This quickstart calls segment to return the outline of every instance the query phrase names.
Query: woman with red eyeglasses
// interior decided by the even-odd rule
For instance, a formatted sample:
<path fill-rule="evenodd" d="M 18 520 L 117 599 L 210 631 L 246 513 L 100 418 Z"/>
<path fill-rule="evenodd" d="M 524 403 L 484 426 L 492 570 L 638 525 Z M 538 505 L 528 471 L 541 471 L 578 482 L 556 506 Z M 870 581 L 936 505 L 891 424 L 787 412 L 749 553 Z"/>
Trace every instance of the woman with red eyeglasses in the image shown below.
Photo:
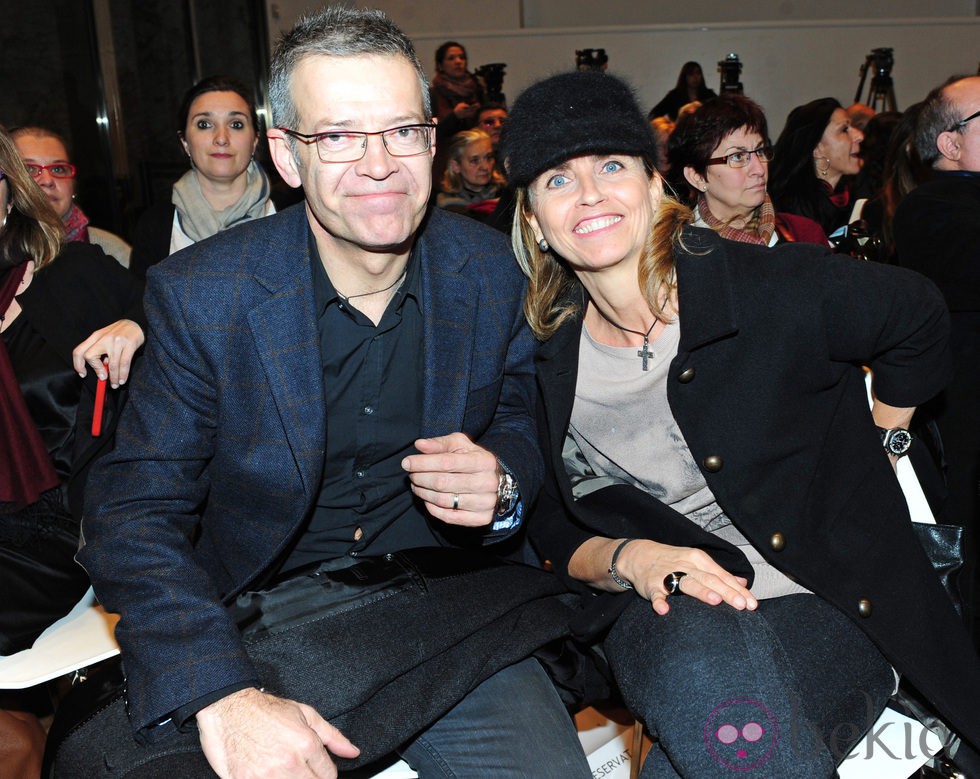
<path fill-rule="evenodd" d="M 118 387 L 126 383 L 134 353 L 143 344 L 142 283 L 97 248 L 80 241 L 67 242 L 64 224 L 23 164 L 10 135 L 0 126 L 0 437 L 0 643 L 0 656 L 29 647 L 45 627 L 67 613 L 89 586 L 87 574 L 73 559 L 78 543 L 82 492 L 89 465 L 112 443 L 112 431 L 121 397 Z M 107 377 L 114 389 L 106 394 L 104 413 L 94 426 L 98 378 Z"/>
<path fill-rule="evenodd" d="M 33 126 L 16 128 L 11 134 L 18 151 L 28 170 L 64 223 L 69 241 L 81 241 L 95 244 L 125 267 L 129 266 L 131 246 L 116 234 L 91 225 L 88 218 L 75 201 L 75 180 L 77 169 L 71 162 L 66 142 L 60 135 L 46 128 Z"/>

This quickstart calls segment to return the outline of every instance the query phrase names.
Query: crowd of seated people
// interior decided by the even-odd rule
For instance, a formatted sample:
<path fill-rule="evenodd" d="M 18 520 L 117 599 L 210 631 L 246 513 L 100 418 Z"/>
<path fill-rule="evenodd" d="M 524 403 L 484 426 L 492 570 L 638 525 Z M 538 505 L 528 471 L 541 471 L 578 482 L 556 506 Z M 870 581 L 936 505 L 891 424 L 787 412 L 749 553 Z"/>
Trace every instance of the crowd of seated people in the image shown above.
<path fill-rule="evenodd" d="M 902 297 L 933 292 L 872 266 L 848 266 L 837 254 L 913 268 L 937 282 L 953 321 L 954 379 L 934 400 L 944 357 L 936 345 L 920 347 L 935 370 L 932 379 L 915 376 L 916 392 L 893 391 L 899 413 L 879 402 L 875 412 L 884 427 L 908 427 L 916 404 L 918 428 L 936 419 L 949 448 L 933 457 L 937 475 L 947 469 L 953 481 L 930 496 L 942 520 L 980 530 L 980 419 L 976 417 L 978 304 L 975 267 L 976 214 L 954 206 L 943 185 L 973 207 L 980 170 L 980 98 L 975 81 L 898 112 L 879 114 L 859 103 L 846 108 L 834 97 L 816 98 L 792 109 L 774 141 L 763 108 L 748 96 L 712 92 L 697 62 L 684 63 L 674 88 L 643 117 L 624 83 L 590 75 L 540 82 L 528 90 L 515 130 L 507 104 L 489 100 L 462 44 L 448 40 L 437 49 L 428 98 L 435 121 L 430 204 L 514 232 L 514 248 L 532 287 L 525 309 L 544 358 L 562 362 L 554 343 L 582 352 L 575 366 L 584 388 L 570 400 L 545 385 L 539 419 L 548 476 L 540 526 L 528 515 L 536 554 L 549 560 L 575 591 L 616 592 L 634 608 L 604 614 L 603 630 L 588 635 L 606 654 L 626 705 L 662 740 L 643 776 L 709 776 L 707 763 L 668 715 L 728 694 L 718 676 L 750 668 L 760 652 L 778 653 L 784 662 L 830 667 L 831 656 L 788 636 L 819 623 L 852 658 L 832 675 L 800 674 L 790 692 L 824 706 L 809 762 L 772 763 L 770 770 L 829 776 L 843 755 L 831 747 L 833 725 L 859 716 L 827 691 L 870 677 L 866 692 L 877 712 L 894 689 L 892 669 L 915 676 L 920 689 L 947 691 L 946 682 L 914 668 L 890 630 L 865 640 L 865 624 L 839 614 L 839 584 L 813 578 L 802 560 L 779 571 L 755 527 L 754 506 L 726 494 L 711 476 L 688 482 L 678 474 L 716 470 L 692 450 L 711 432 L 661 403 L 658 418 L 682 443 L 655 461 L 677 477 L 666 487 L 643 475 L 637 447 L 653 443 L 646 437 L 621 444 L 617 423 L 650 410 L 602 383 L 622 367 L 609 348 L 622 347 L 646 364 L 652 347 L 676 337 L 675 351 L 691 347 L 674 327 L 683 312 L 674 262 L 689 263 L 687 239 L 714 248 L 720 238 L 760 248 L 724 249 L 754 262 L 777 244 L 800 243 L 792 260 L 831 304 L 834 284 L 804 264 L 825 261 L 862 291 L 893 282 Z M 83 491 L 91 464 L 111 449 L 144 338 L 143 287 L 148 268 L 202 240 L 276 213 L 268 174 L 254 157 L 262 132 L 252 91 L 231 77 L 210 76 L 188 89 L 178 110 L 178 137 L 191 166 L 173 186 L 171 200 L 145 209 L 131 242 L 91 225 L 75 198 L 76 169 L 64 137 L 40 125 L 0 131 L 0 417 L 11 456 L 0 460 L 0 656 L 20 651 L 70 608 L 89 585 L 89 575 L 76 563 Z M 613 195 L 642 216 L 635 239 L 613 261 L 561 234 L 570 191 L 596 180 L 596 192 L 622 174 L 630 193 Z M 666 632 L 658 621 L 670 610 L 701 642 L 763 614 L 774 637 L 743 656 L 700 648 L 718 673 L 691 697 L 644 674 L 643 667 L 667 665 L 691 637 Z M 625 483 L 640 487 L 672 521 L 695 523 L 665 540 L 636 525 L 592 522 L 590 511 L 627 511 L 601 491 Z M 531 102 L 572 95 L 607 107 L 625 136 L 587 136 L 566 117 L 546 123 L 530 109 Z M 302 133 L 295 124 L 279 127 L 283 142 L 331 165 L 322 134 Z M 37 732 L 36 723 L 7 696 L 0 700 L 0 735 Z M 960 581 L 967 622 L 980 615 L 975 545 Z M 968 765 L 980 737 L 957 700 L 942 711 L 966 739 L 961 758 Z M 913 225 L 933 224 L 929 247 L 958 236 L 947 259 L 932 261 Z M 24 757 L 27 775 L 38 767 L 38 740 L 27 735 Z M 648 387 L 668 398 L 668 358 Z M 761 451 L 771 446 L 776 433 L 772 419 L 759 421 Z M 881 361 L 878 344 L 864 344 L 850 360 Z M 620 300 L 623 266 L 640 285 Z M 684 511 L 684 489 L 697 492 L 704 505 Z M 112 387 L 96 419 L 98 380 Z M 707 612 L 728 607 L 736 615 L 723 625 Z M 782 292 L 793 296 L 801 277 L 779 281 Z M 668 265 L 646 271 L 647 251 Z M 751 296 L 765 285 L 757 278 L 744 284 Z M 812 549 L 829 559 L 832 547 L 813 542 Z M 553 403 L 572 416 L 557 423 Z M 936 606 L 931 589 L 918 606 Z M 787 680 L 777 673 L 770 695 Z M 960 659 L 969 652 L 952 638 Z M 810 387 L 797 387 L 803 405 Z"/>

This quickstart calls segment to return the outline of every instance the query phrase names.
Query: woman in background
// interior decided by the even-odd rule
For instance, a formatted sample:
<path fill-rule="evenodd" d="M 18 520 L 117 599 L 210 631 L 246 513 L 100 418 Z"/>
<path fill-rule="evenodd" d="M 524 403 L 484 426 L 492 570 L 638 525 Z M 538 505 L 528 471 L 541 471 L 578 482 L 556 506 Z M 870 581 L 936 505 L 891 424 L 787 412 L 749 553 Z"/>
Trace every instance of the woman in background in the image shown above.
<path fill-rule="evenodd" d="M 91 225 L 88 218 L 75 201 L 76 193 L 76 167 L 71 161 L 66 142 L 60 135 L 44 127 L 29 126 L 17 128 L 10 133 L 20 154 L 33 178 L 45 193 L 49 201 L 64 223 L 68 241 L 88 242 L 100 246 L 105 253 L 113 257 L 124 267 L 129 267 L 131 248 L 127 242 L 113 233 Z"/>
<path fill-rule="evenodd" d="M 706 86 L 702 69 L 699 63 L 692 61 L 687 61 L 682 67 L 675 86 L 649 113 L 648 118 L 652 119 L 659 116 L 666 116 L 672 120 L 677 120 L 679 111 L 684 105 L 694 102 L 704 102 L 716 96 L 715 92 Z"/>
<path fill-rule="evenodd" d="M 270 184 L 266 173 L 254 158 L 259 136 L 259 122 L 252 95 L 239 81 L 225 76 L 211 76 L 195 84 L 185 95 L 178 113 L 178 136 L 192 167 L 175 183 L 170 203 L 151 206 L 140 219 L 134 237 L 131 268 L 138 276 L 144 277 L 148 268 L 176 251 L 250 219 L 260 218 L 275 212 L 275 207 L 269 196 Z"/>
<path fill-rule="evenodd" d="M 770 171 L 769 189 L 776 207 L 781 211 L 806 217 L 818 223 L 828 238 L 840 238 L 850 221 L 854 206 L 851 185 L 853 178 L 860 170 L 863 162 L 860 152 L 863 134 L 851 124 L 847 113 L 836 99 L 828 97 L 812 101 L 791 111 L 774 148 L 774 156 Z"/>
<path fill-rule="evenodd" d="M 438 47 L 435 54 L 436 75 L 433 79 L 430 89 L 433 114 L 441 123 L 452 114 L 459 129 L 468 129 L 475 121 L 477 112 L 484 100 L 483 84 L 468 70 L 468 60 L 465 48 L 455 41 L 447 41 Z"/>
<path fill-rule="evenodd" d="M 470 214 L 472 209 L 478 209 L 487 214 L 492 213 L 505 182 L 503 177 L 495 168 L 495 155 L 490 136 L 480 130 L 467 130 L 454 135 L 449 147 L 447 168 L 442 180 L 441 190 L 437 198 L 437 206 Z"/>
<path fill-rule="evenodd" d="M 767 190 L 773 149 L 769 140 L 765 115 L 757 103 L 741 95 L 726 94 L 707 102 L 695 112 L 682 116 L 669 140 L 668 158 L 678 190 L 687 189 L 686 201 L 694 210 L 695 226 L 709 227 L 728 239 L 772 246 L 781 241 L 801 241 L 828 245 L 820 225 L 807 218 L 775 211 Z"/>

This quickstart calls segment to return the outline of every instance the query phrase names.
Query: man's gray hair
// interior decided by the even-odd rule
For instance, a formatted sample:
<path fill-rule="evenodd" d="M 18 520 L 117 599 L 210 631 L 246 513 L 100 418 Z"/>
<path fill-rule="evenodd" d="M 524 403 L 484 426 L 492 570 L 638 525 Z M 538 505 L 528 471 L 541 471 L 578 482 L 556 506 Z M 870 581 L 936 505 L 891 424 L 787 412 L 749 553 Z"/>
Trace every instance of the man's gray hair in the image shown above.
<path fill-rule="evenodd" d="M 957 112 L 957 108 L 946 94 L 946 87 L 968 77 L 959 75 L 948 79 L 941 85 L 931 90 L 923 102 L 921 112 L 916 124 L 915 141 L 916 150 L 924 163 L 931 167 L 941 156 L 936 143 L 939 135 L 953 127 L 961 118 Z"/>
<path fill-rule="evenodd" d="M 317 55 L 344 57 L 371 55 L 403 56 L 415 69 L 421 92 L 425 120 L 431 116 L 431 103 L 426 75 L 410 39 L 380 10 L 330 6 L 304 15 L 289 32 L 283 34 L 277 44 L 272 58 L 270 72 L 269 98 L 274 126 L 296 129 L 299 121 L 291 92 L 291 77 L 298 64 L 306 57 Z"/>

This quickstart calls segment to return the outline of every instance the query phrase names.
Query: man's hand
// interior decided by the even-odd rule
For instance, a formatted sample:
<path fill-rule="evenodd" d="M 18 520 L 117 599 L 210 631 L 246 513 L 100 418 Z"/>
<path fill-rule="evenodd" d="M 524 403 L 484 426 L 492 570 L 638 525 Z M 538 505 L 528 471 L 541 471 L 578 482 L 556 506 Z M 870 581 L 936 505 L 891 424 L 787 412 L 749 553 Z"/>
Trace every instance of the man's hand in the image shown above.
<path fill-rule="evenodd" d="M 91 366 L 100 380 L 106 378 L 106 368 L 102 362 L 103 355 L 108 357 L 108 377 L 113 388 L 125 383 L 128 379 L 133 356 L 144 342 L 145 336 L 140 326 L 131 320 L 122 319 L 94 332 L 73 350 L 73 365 L 76 372 L 84 378 L 87 372 L 87 366 Z"/>
<path fill-rule="evenodd" d="M 487 526 L 492 522 L 496 506 L 499 475 L 497 460 L 494 454 L 476 444 L 465 434 L 459 432 L 428 439 L 419 439 L 414 443 L 421 454 L 403 458 L 402 468 L 409 472 L 412 492 L 421 499 L 432 516 L 450 524 L 473 527 Z"/>
<path fill-rule="evenodd" d="M 249 688 L 229 695 L 199 711 L 197 720 L 203 752 L 214 770 L 223 779 L 335 779 L 338 773 L 329 753 L 348 758 L 356 757 L 360 751 L 343 734 L 320 716 L 312 707 Z"/>

